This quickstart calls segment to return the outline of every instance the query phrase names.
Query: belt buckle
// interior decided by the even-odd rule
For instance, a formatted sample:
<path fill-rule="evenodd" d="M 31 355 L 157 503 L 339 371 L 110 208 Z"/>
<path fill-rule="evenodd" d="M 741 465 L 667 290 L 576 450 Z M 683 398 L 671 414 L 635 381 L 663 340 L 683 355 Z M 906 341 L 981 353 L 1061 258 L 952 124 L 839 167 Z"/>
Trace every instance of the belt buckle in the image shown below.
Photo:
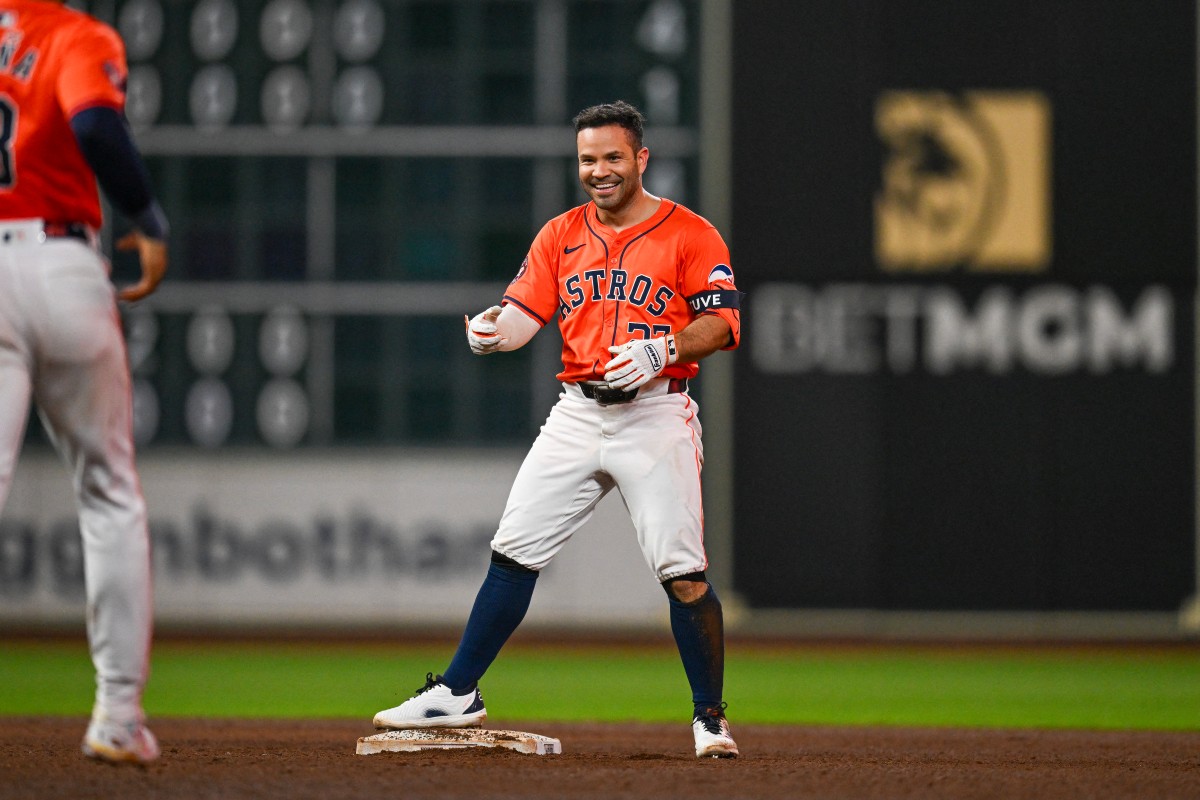
<path fill-rule="evenodd" d="M 605 406 L 627 402 L 633 399 L 637 395 L 637 390 L 628 391 L 614 388 L 606 385 L 593 385 L 593 390 L 594 398 L 598 405 Z"/>

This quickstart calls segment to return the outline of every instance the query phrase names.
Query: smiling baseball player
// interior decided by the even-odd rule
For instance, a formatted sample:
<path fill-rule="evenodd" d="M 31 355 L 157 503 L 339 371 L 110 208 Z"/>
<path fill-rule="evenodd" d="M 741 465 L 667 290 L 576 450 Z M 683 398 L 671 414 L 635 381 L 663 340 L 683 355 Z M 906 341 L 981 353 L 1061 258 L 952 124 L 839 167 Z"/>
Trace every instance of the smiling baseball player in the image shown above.
<path fill-rule="evenodd" d="M 123 300 L 136 300 L 154 291 L 167 268 L 167 219 L 152 194 L 147 173 L 124 122 L 126 64 L 122 42 L 111 28 L 54 0 L 0 0 L 0 509 L 7 495 L 33 396 L 44 426 L 72 473 L 82 539 L 87 603 L 87 629 L 96 676 L 95 702 L 82 747 L 86 755 L 107 761 L 145 763 L 158 757 L 160 747 L 144 722 L 142 694 L 147 675 L 152 623 L 150 558 L 145 506 L 134 462 L 130 376 L 108 265 L 97 249 L 101 215 L 97 179 L 114 205 L 134 221 L 138 229 L 119 240 L 117 247 L 137 251 L 143 273 L 139 283 L 120 291 Z"/>
<path fill-rule="evenodd" d="M 679 204 L 647 193 L 641 181 L 650 153 L 642 144 L 643 116 L 629 104 L 618 102 L 586 109 L 575 118 L 579 178 L 591 201 L 551 220 L 542 228 L 502 301 L 467 322 L 467 339 L 472 352 L 483 355 L 520 348 L 556 317 L 563 340 L 562 392 L 518 473 L 492 545 L 492 561 L 457 650 L 443 676 L 430 675 L 415 697 L 374 717 L 376 727 L 395 729 L 479 725 L 487 716 L 477 683 L 526 613 L 538 574 L 591 515 L 599 500 L 616 487 L 630 512 L 644 559 L 668 595 L 672 630 L 692 692 L 692 725 L 697 756 L 733 757 L 739 754 L 724 713 L 723 688 L 724 639 L 721 603 L 707 578 L 700 476 L 703 459 L 697 404 L 686 391 L 700 360 L 720 349 L 732 349 L 740 342 L 740 301 L 726 245 L 712 224 Z"/>

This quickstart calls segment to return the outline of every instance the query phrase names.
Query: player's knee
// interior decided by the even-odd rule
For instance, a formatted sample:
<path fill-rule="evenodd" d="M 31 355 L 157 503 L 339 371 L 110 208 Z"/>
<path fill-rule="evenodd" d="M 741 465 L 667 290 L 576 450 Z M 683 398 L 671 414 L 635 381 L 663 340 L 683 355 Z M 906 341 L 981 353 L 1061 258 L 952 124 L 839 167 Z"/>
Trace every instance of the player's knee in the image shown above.
<path fill-rule="evenodd" d="M 699 571 L 669 579 L 662 584 L 669 597 L 681 603 L 689 605 L 697 603 L 703 599 L 710 589 L 710 586 L 703 571 Z"/>

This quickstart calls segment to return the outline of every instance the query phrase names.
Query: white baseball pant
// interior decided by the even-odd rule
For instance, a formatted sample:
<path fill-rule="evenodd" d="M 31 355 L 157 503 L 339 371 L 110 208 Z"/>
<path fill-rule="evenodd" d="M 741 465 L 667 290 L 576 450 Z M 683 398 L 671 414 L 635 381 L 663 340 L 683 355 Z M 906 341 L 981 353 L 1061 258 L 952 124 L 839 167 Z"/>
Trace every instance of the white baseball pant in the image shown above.
<path fill-rule="evenodd" d="M 668 380 L 659 377 L 640 389 L 635 401 L 604 406 L 585 397 L 577 385 L 564 383 L 564 390 L 527 455 L 514 482 L 492 548 L 531 569 L 542 570 L 573 535 L 590 518 L 597 503 L 615 486 L 629 511 L 645 561 L 660 582 L 705 569 L 701 475 L 703 451 L 697 403 L 686 393 L 667 394 Z"/>
<path fill-rule="evenodd" d="M 141 694 L 147 677 L 152 621 L 152 582 L 145 506 L 134 461 L 130 377 L 125 348 L 106 261 L 84 241 L 72 238 L 44 238 L 39 220 L 0 221 L 0 510 L 8 494 L 32 398 L 51 440 L 71 471 L 83 543 L 88 638 L 97 679 L 96 708 L 115 720 L 141 715 Z"/>

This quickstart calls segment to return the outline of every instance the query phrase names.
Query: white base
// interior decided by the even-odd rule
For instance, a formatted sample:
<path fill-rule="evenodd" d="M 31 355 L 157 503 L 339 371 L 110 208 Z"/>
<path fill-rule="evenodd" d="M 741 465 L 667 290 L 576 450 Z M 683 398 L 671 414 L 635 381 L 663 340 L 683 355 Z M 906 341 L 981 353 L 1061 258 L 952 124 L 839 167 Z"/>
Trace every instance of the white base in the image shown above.
<path fill-rule="evenodd" d="M 561 742 L 557 739 L 525 732 L 471 728 L 433 728 L 417 730 L 394 730 L 358 739 L 356 754 L 367 755 L 385 752 L 412 752 L 434 749 L 460 749 L 478 747 L 500 747 L 528 754 L 545 755 L 562 753 Z"/>

